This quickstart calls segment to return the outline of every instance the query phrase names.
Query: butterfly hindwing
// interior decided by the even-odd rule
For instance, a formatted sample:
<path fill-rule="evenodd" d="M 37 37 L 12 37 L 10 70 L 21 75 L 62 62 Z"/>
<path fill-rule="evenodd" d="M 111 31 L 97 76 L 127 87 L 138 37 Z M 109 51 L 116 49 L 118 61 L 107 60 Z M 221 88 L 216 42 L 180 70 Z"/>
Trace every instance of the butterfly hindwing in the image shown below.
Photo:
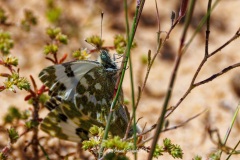
<path fill-rule="evenodd" d="M 57 108 L 48 113 L 48 115 L 46 116 L 41 124 L 41 129 L 45 132 L 55 137 L 57 137 L 61 139 L 78 142 L 81 142 L 82 140 L 83 139 L 76 134 L 75 133 L 75 129 L 79 127 L 78 126 L 70 120 L 68 118 L 60 109 L 61 107 Z"/>
<path fill-rule="evenodd" d="M 41 125 L 41 129 L 49 134 L 58 138 L 76 142 L 80 142 L 87 139 L 91 136 L 88 132 L 90 128 L 93 125 L 100 126 L 104 127 L 102 123 L 98 122 L 97 120 L 93 118 L 89 115 L 84 114 L 80 112 L 75 108 L 73 103 L 68 101 L 62 100 L 60 104 L 60 105 L 55 108 L 46 116 Z M 53 97 L 49 100 L 52 101 Z"/>

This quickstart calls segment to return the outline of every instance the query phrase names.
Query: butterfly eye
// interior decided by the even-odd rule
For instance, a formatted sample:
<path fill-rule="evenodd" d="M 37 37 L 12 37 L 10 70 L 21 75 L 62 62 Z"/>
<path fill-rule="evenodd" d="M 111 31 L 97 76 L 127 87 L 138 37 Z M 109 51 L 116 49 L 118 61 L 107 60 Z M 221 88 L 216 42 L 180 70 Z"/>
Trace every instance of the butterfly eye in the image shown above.
<path fill-rule="evenodd" d="M 106 58 L 106 55 L 102 54 L 101 58 L 104 60 L 106 60 L 107 56 Z"/>
<path fill-rule="evenodd" d="M 101 53 L 101 55 L 100 55 L 102 59 L 107 59 L 108 55 L 108 52 L 106 50 L 102 50 Z"/>
<path fill-rule="evenodd" d="M 106 50 L 102 50 L 100 56 L 100 57 L 104 66 L 106 64 L 112 63 L 112 60 L 109 54 Z"/>

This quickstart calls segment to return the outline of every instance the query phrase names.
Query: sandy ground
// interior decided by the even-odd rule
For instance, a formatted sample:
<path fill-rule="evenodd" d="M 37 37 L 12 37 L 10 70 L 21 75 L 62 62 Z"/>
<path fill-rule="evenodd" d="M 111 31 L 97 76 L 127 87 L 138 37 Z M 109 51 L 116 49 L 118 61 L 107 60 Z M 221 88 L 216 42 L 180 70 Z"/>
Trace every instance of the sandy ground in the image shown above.
<path fill-rule="evenodd" d="M 238 68 L 227 73 L 213 81 L 197 88 L 193 90 L 180 106 L 169 118 L 170 126 L 178 125 L 207 108 L 208 112 L 193 120 L 183 127 L 161 134 L 160 143 L 164 137 L 171 138 L 172 142 L 178 144 L 182 147 L 184 154 L 183 159 L 189 160 L 196 155 L 202 155 L 204 160 L 211 151 L 217 148 L 211 141 L 205 129 L 206 125 L 210 123 L 212 128 L 218 129 L 222 140 L 233 117 L 233 111 L 239 102 L 239 98 L 232 88 L 232 76 L 239 74 Z M 20 62 L 19 66 L 21 75 L 29 77 L 30 73 L 36 80 L 39 85 L 40 83 L 37 77 L 42 68 L 50 65 L 50 62 L 46 61 L 43 53 L 43 46 L 49 40 L 45 34 L 45 28 L 53 25 L 48 22 L 44 14 L 46 10 L 46 6 L 45 1 L 9 0 L 11 1 L 1 1 L 0 6 L 8 12 L 9 20 L 17 25 L 13 27 L 1 27 L 1 29 L 11 32 L 15 44 L 12 54 L 18 57 Z M 102 10 L 105 13 L 103 23 L 103 36 L 106 46 L 111 46 L 114 34 L 124 34 L 124 13 L 119 0 L 119 6 L 107 0 L 102 2 L 90 1 L 70 1 L 55 1 L 62 9 L 62 18 L 69 21 L 60 24 L 70 36 L 69 46 L 60 48 L 60 54 L 68 53 L 81 47 L 93 48 L 83 40 L 92 35 L 100 35 L 100 14 Z M 160 54 L 156 59 L 149 77 L 147 85 L 147 93 L 143 94 L 137 113 L 138 118 L 143 117 L 138 124 L 143 125 L 147 122 L 147 128 L 154 124 L 158 119 L 174 64 L 174 60 L 164 58 Z M 138 47 L 132 51 L 132 56 L 134 69 L 135 89 L 145 77 L 146 67 L 141 64 L 141 57 L 146 56 L 149 49 L 155 54 L 156 48 L 156 42 L 157 22 L 154 1 L 146 1 L 141 21 L 135 39 L 138 45 Z M 209 52 L 213 51 L 224 43 L 234 35 L 240 25 L 239 14 L 240 0 L 222 0 L 213 12 L 212 16 L 211 31 L 209 46 Z M 170 106 L 175 105 L 186 91 L 197 68 L 204 54 L 204 44 L 205 28 L 199 33 L 183 57 L 176 80 Z M 240 40 L 237 39 L 206 62 L 197 80 L 198 81 L 205 79 L 215 73 L 219 72 L 224 68 L 240 61 L 239 46 Z M 0 94 L 0 99 L 1 115 L 5 114 L 9 105 L 14 105 L 24 109 L 32 107 L 22 100 L 27 93 L 19 90 L 17 94 L 5 91 Z M 167 31 L 171 24 L 170 16 L 172 11 L 178 12 L 178 6 L 176 1 L 169 1 L 159 0 L 158 2 L 162 31 Z M 23 17 L 24 8 L 33 10 L 38 19 L 38 25 L 28 33 L 19 29 L 20 21 Z M 174 56 L 177 52 L 182 31 L 183 25 L 180 23 L 172 33 L 168 42 L 168 46 L 163 49 L 162 53 Z M 191 36 L 199 21 L 206 11 L 207 1 L 198 1 L 191 26 L 187 38 Z M 233 147 L 239 140 L 239 134 L 240 126 L 235 125 L 230 135 L 227 145 Z M 126 99 L 131 100 L 129 76 L 127 75 L 125 79 L 123 88 Z M 140 151 L 139 159 L 146 160 L 146 153 Z M 158 159 L 174 159 L 168 156 L 163 156 Z M 240 159 L 240 156 L 233 156 L 232 159 Z M 1 66 L 0 71 L 4 72 Z M 3 80 L 0 79 L 1 84 Z M 70 60 L 71 56 L 67 59 Z"/>

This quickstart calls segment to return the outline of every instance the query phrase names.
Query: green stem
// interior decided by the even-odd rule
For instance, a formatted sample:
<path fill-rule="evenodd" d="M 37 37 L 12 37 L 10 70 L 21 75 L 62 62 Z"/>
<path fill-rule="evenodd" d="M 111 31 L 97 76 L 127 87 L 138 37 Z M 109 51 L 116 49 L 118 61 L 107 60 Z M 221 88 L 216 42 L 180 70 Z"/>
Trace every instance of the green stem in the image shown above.
<path fill-rule="evenodd" d="M 130 71 L 129 69 L 130 75 L 131 86 L 132 102 L 132 110 L 133 114 L 132 112 L 134 118 L 133 121 L 133 128 L 134 144 L 134 150 L 138 149 L 137 148 L 137 138 L 136 131 L 137 133 L 136 124 L 136 113 L 135 102 L 134 85 L 133 72 L 132 65 L 131 54 L 129 57 L 129 63 Z M 127 37 L 128 45 L 129 43 L 129 35 L 130 37 L 129 28 L 128 11 L 127 0 L 124 0 L 125 17 L 126 21 Z M 137 152 L 134 152 L 134 159 L 137 160 Z M 131 123 L 130 121 L 129 123 Z"/>
<path fill-rule="evenodd" d="M 133 114 L 132 112 L 134 118 L 133 119 L 133 129 L 134 145 L 134 150 L 138 149 L 137 148 L 137 137 L 136 132 L 137 134 L 136 118 L 136 112 L 135 101 L 134 86 L 133 71 L 132 66 L 131 55 L 129 58 L 129 65 L 130 71 L 129 69 L 130 75 L 131 86 L 132 102 L 132 110 Z M 134 154 L 135 160 L 137 159 L 137 152 L 134 152 Z"/>
<path fill-rule="evenodd" d="M 121 75 L 118 86 L 117 90 L 110 108 L 110 112 L 108 118 L 103 138 L 102 143 L 107 139 L 109 130 L 110 124 L 113 114 L 114 108 L 118 100 L 119 95 L 121 91 L 123 81 L 125 74 L 128 61 L 128 59 L 130 55 L 130 49 L 132 45 L 132 44 L 135 34 L 137 27 L 138 19 L 137 19 L 139 15 L 139 8 L 141 9 L 140 5 L 137 5 L 133 23 L 132 27 L 132 31 L 127 46 L 126 56 L 125 54 L 123 61 L 123 64 L 121 68 Z M 101 143 L 101 146 L 99 150 L 99 160 L 102 157 L 104 148 Z"/>
<path fill-rule="evenodd" d="M 157 123 L 157 125 L 155 133 L 153 139 L 152 146 L 151 144 L 151 149 L 149 155 L 148 160 L 151 160 L 153 156 L 155 148 L 157 144 L 158 138 L 159 140 L 160 135 L 164 122 L 165 115 L 167 110 L 167 107 L 171 97 L 172 91 L 176 77 L 176 74 L 178 70 L 181 59 L 182 56 L 178 56 L 178 58 L 174 68 L 174 72 L 172 74 L 170 83 L 168 89 L 167 93 L 162 110 L 161 115 L 158 120 Z"/>
<path fill-rule="evenodd" d="M 239 114 L 240 107 L 240 103 L 239 103 L 233 117 L 230 125 L 226 133 L 223 144 L 221 145 L 225 146 L 227 142 L 228 138 L 230 134 L 234 124 L 237 118 L 238 112 Z M 222 149 L 220 152 L 220 157 L 222 153 Z"/>
<path fill-rule="evenodd" d="M 39 143 L 40 144 L 38 144 L 40 148 L 44 154 L 44 155 L 47 160 L 51 160 L 50 159 L 46 151 L 43 146 Z"/>
<path fill-rule="evenodd" d="M 233 149 L 229 155 L 226 160 L 230 160 L 228 159 L 233 155 L 236 150 L 236 149 L 240 143 L 240 141 L 238 141 L 238 142 Z"/>

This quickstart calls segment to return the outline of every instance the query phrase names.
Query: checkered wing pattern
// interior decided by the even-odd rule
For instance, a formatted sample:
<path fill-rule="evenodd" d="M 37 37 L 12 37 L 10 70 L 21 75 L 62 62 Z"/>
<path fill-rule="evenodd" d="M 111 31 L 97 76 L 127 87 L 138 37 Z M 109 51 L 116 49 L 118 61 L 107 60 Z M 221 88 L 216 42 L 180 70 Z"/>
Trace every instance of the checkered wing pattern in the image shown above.
<path fill-rule="evenodd" d="M 78 61 L 61 64 L 48 67 L 42 70 L 39 75 L 40 80 L 49 88 L 49 94 L 51 97 L 49 101 L 45 105 L 50 111 L 41 124 L 41 129 L 51 135 L 63 139 L 76 142 L 80 142 L 87 139 L 91 136 L 88 131 L 94 125 L 105 127 L 111 104 L 114 92 L 114 88 L 116 81 L 117 68 L 113 61 L 107 62 L 110 60 L 105 57 L 110 55 L 106 52 L 101 53 L 102 58 L 102 62 L 92 61 Z M 121 93 L 117 103 L 116 108 L 113 114 L 113 119 L 110 126 L 110 132 L 114 135 L 124 136 L 129 118 L 129 114 L 126 108 L 122 106 L 123 100 L 123 94 Z"/>

